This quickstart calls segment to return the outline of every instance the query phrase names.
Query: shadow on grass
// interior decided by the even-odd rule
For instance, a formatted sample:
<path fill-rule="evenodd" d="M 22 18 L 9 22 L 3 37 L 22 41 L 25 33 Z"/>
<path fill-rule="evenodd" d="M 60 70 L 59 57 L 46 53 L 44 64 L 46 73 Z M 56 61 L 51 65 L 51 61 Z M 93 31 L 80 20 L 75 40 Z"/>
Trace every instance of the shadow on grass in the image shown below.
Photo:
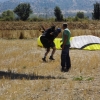
<path fill-rule="evenodd" d="M 18 79 L 23 80 L 21 79 L 32 80 L 45 79 L 65 79 L 67 78 L 61 77 L 48 76 L 44 76 L 33 74 L 35 73 L 31 74 L 25 74 L 15 73 L 10 71 L 6 72 L 4 71 L 0 71 L 0 79 L 4 79 L 2 78 L 7 79 L 12 79 L 13 80 Z"/>

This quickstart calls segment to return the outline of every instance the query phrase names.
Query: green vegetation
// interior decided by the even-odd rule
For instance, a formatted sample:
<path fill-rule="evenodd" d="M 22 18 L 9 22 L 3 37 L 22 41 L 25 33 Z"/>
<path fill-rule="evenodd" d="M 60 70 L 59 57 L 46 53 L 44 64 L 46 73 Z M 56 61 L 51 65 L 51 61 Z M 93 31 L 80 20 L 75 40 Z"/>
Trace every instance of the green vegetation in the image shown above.
<path fill-rule="evenodd" d="M 77 21 L 87 21 L 89 20 L 88 16 L 85 16 L 84 12 L 77 12 L 75 16 L 69 16 L 65 18 L 64 17 L 61 10 L 59 6 L 56 6 L 54 9 L 54 16 L 56 17 L 51 17 L 47 18 L 46 16 L 46 18 L 43 16 L 35 16 L 33 12 L 29 3 L 23 3 L 19 4 L 13 11 L 8 10 L 3 12 L 2 13 L 0 17 L 0 20 L 7 21 L 18 20 L 29 21 L 33 22 L 32 21 L 36 22 L 45 21 L 51 21 L 49 22 L 59 21 L 57 22 L 61 21 L 59 22 L 64 21 L 70 22 Z M 92 14 L 91 12 L 93 19 L 97 20 L 95 19 L 99 20 L 100 18 L 100 3 L 96 2 L 94 5 L 94 9 Z"/>
<path fill-rule="evenodd" d="M 94 9 L 92 15 L 93 19 L 95 19 L 100 20 L 100 3 L 96 2 L 94 5 Z"/>
<path fill-rule="evenodd" d="M 88 81 L 93 81 L 95 79 L 92 77 L 85 78 L 82 76 L 78 77 L 74 77 L 73 80 L 76 81 L 85 81 L 83 80 Z"/>
<path fill-rule="evenodd" d="M 81 19 L 85 18 L 84 17 L 84 12 L 77 12 L 76 17 L 77 17 Z"/>
<path fill-rule="evenodd" d="M 14 20 L 15 16 L 14 17 L 14 12 L 10 10 L 6 10 L 8 11 L 4 11 L 1 16 L 1 19 L 6 21 L 10 21 Z"/>
<path fill-rule="evenodd" d="M 56 18 L 55 21 L 63 21 L 63 16 L 61 11 L 59 7 L 57 5 L 54 9 L 54 13 Z"/>
<path fill-rule="evenodd" d="M 28 19 L 29 16 L 32 12 L 31 7 L 29 3 L 22 3 L 18 5 L 14 10 L 14 12 L 18 15 L 20 19 L 24 21 Z"/>
<path fill-rule="evenodd" d="M 74 77 L 73 80 L 78 81 L 82 81 L 83 79 L 83 77 L 81 76 L 79 77 Z"/>

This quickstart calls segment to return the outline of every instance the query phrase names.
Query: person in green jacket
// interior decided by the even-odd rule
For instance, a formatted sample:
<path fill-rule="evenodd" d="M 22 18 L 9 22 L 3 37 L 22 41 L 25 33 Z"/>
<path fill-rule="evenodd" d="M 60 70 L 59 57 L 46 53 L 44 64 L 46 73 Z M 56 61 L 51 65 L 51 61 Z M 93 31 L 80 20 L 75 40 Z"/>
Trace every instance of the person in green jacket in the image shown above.
<path fill-rule="evenodd" d="M 63 30 L 62 40 L 62 44 L 61 48 L 62 46 L 61 57 L 61 67 L 62 65 L 61 71 L 64 72 L 68 72 L 71 67 L 71 63 L 69 53 L 70 43 L 70 39 L 71 33 L 69 29 L 67 27 L 67 23 L 64 23 L 63 26 L 64 32 Z"/>

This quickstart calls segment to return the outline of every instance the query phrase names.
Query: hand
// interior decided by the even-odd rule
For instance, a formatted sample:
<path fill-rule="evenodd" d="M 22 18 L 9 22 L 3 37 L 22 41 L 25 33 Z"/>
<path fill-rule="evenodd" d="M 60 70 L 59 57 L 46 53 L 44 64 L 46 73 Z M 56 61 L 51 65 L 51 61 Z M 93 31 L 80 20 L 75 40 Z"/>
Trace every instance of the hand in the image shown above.
<path fill-rule="evenodd" d="M 61 43 L 61 48 L 64 49 L 64 45 L 62 44 Z"/>
<path fill-rule="evenodd" d="M 62 51 L 64 48 L 64 44 L 61 44 Z"/>
<path fill-rule="evenodd" d="M 64 45 L 62 45 L 62 51 L 64 49 Z"/>
<path fill-rule="evenodd" d="M 62 43 L 60 47 L 62 48 L 63 44 Z"/>
<path fill-rule="evenodd" d="M 60 40 L 60 44 L 62 41 L 63 40 Z"/>
<path fill-rule="evenodd" d="M 52 31 L 50 34 L 51 35 L 53 35 Z"/>

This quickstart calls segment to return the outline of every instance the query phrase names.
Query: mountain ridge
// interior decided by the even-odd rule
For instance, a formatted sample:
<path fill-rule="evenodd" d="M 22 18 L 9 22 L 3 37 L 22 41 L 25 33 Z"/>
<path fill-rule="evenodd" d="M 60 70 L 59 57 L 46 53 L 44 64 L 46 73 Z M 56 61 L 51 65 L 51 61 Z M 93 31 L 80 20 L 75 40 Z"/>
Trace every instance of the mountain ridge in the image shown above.
<path fill-rule="evenodd" d="M 71 1 L 67 0 L 4 0 L 4 3 L 3 1 L 1 2 L 0 0 L 0 12 L 2 12 L 9 9 L 9 10 L 13 10 L 18 4 L 23 3 L 30 3 L 32 9 L 34 13 L 40 14 L 44 13 L 53 14 L 54 10 L 55 5 L 56 6 L 59 6 L 63 14 L 70 12 L 74 12 L 72 13 L 79 11 L 88 12 L 92 12 L 93 10 L 93 4 L 97 2 L 99 2 L 99 0 L 95 1 L 96 0 L 87 0 L 89 1 L 85 0 L 80 0 L 82 1 L 76 0 L 69 0 Z"/>

